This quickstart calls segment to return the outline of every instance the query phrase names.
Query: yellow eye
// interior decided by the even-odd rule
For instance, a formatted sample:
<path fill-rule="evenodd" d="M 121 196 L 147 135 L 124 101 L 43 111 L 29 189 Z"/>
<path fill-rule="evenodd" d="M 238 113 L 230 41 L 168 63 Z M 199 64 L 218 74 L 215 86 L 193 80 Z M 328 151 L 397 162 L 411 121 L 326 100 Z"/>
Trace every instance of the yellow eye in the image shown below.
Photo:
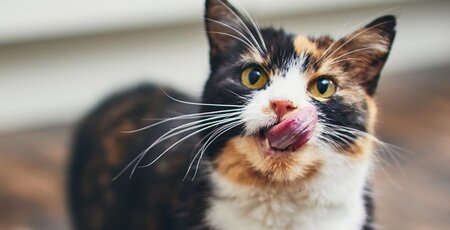
<path fill-rule="evenodd" d="M 268 81 L 268 77 L 266 73 L 258 68 L 256 67 L 249 67 L 245 69 L 244 69 L 242 73 L 241 74 L 241 81 L 243 85 L 249 88 L 254 89 L 259 89 L 265 86 Z"/>
<path fill-rule="evenodd" d="M 337 88 L 336 84 L 332 80 L 325 77 L 320 77 L 311 82 L 312 83 L 308 86 L 308 90 L 311 95 L 315 97 L 322 98 L 327 98 L 335 94 L 337 89 Z"/>

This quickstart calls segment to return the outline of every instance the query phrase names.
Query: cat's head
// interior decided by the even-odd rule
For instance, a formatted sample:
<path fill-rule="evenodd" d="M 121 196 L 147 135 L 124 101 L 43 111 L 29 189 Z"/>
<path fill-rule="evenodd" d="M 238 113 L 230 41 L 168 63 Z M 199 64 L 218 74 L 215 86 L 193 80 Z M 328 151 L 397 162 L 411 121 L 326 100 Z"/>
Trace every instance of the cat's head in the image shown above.
<path fill-rule="evenodd" d="M 389 53 L 395 34 L 396 19 L 392 16 L 386 16 L 376 19 L 365 26 L 341 38 L 335 40 L 326 36 L 314 38 L 293 34 L 271 28 L 260 28 L 245 14 L 240 12 L 225 0 L 206 0 L 205 22 L 210 46 L 210 60 L 211 72 L 204 89 L 203 103 L 215 104 L 204 108 L 205 111 L 223 111 L 222 122 L 216 134 L 224 134 L 218 140 L 213 155 L 213 166 L 220 173 L 229 179 L 240 184 L 259 184 L 288 183 L 307 180 L 312 178 L 331 164 L 357 164 L 369 161 L 372 150 L 372 137 L 376 115 L 376 107 L 373 99 L 380 73 Z"/>

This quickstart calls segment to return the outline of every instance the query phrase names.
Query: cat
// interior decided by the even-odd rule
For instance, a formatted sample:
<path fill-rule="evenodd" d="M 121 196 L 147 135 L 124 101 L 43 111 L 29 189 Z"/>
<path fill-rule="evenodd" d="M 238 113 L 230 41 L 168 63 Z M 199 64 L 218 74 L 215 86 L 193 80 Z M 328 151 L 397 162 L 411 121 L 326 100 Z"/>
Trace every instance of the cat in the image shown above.
<path fill-rule="evenodd" d="M 82 121 L 75 136 L 70 164 L 69 198 L 74 228 L 80 229 L 318 229 L 373 230 L 372 174 L 376 139 L 373 134 L 377 110 L 374 98 L 381 71 L 389 54 L 395 35 L 396 18 L 390 15 L 380 17 L 344 37 L 336 39 L 326 36 L 314 38 L 288 33 L 281 29 L 259 28 L 251 18 L 225 0 L 206 0 L 205 23 L 210 50 L 210 73 L 200 101 L 171 89 L 162 89 L 150 84 L 144 84 L 117 94 L 105 100 Z M 148 121 L 143 118 L 169 118 L 165 120 Z"/>

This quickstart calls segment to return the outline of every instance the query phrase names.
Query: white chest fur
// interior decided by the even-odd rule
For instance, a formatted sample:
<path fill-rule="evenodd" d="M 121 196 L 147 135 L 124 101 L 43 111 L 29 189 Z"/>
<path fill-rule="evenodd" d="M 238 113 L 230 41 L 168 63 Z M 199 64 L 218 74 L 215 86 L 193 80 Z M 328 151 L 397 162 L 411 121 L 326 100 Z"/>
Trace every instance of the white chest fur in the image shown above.
<path fill-rule="evenodd" d="M 331 229 L 336 230 L 361 230 L 366 216 L 363 197 L 364 187 L 369 168 L 368 163 L 348 164 L 347 160 L 334 159 L 327 167 L 323 168 L 317 177 L 306 185 L 278 188 L 253 188 L 236 185 L 231 183 L 215 172 L 210 175 L 214 186 L 213 190 L 215 197 L 211 202 L 206 218 L 207 223 L 217 229 L 226 230 L 280 229 L 325 230 Z"/>

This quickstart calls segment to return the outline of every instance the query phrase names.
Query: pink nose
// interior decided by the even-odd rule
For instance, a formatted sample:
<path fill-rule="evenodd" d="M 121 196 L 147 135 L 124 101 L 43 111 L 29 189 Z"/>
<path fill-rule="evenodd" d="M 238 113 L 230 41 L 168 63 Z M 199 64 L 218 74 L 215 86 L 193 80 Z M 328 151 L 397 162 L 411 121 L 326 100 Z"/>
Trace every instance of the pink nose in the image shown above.
<path fill-rule="evenodd" d="M 275 113 L 277 116 L 279 120 L 285 115 L 290 112 L 296 109 L 297 107 L 291 101 L 285 100 L 275 100 L 270 102 L 271 104 L 272 109 Z"/>

